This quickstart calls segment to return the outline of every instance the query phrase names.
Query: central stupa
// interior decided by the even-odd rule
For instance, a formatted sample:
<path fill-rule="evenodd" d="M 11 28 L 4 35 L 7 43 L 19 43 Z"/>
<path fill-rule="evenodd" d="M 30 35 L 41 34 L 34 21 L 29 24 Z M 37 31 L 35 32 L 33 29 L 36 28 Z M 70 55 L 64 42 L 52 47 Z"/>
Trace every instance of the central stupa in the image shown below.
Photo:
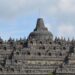
<path fill-rule="evenodd" d="M 36 26 L 33 32 L 31 32 L 28 38 L 29 39 L 39 39 L 46 40 L 51 39 L 52 41 L 53 37 L 53 36 L 51 32 L 50 33 L 46 27 L 45 28 L 44 22 L 42 18 L 38 18 Z"/>

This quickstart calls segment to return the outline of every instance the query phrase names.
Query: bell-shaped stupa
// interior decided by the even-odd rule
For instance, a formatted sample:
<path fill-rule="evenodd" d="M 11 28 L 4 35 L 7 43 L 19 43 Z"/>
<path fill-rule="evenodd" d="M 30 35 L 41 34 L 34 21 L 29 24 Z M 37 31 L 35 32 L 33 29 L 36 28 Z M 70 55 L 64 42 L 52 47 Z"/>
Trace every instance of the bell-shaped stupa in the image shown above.
<path fill-rule="evenodd" d="M 51 32 L 50 33 L 46 27 L 45 28 L 44 22 L 42 18 L 38 18 L 36 26 L 33 32 L 31 32 L 28 38 L 29 39 L 40 39 L 44 40 L 51 39 L 52 41 L 53 37 L 53 36 Z"/>

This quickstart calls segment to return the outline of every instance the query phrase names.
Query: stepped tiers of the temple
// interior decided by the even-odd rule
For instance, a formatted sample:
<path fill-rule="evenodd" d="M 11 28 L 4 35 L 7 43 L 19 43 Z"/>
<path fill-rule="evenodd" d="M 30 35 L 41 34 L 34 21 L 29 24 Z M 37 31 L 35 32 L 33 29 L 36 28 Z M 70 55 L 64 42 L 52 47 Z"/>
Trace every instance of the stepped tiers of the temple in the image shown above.
<path fill-rule="evenodd" d="M 33 32 L 31 32 L 27 39 L 25 39 L 15 40 L 11 38 L 7 41 L 3 41 L 1 37 L 0 40 L 0 74 L 2 75 L 6 75 L 11 74 L 16 75 L 14 74 L 20 75 L 24 74 L 25 75 L 75 75 L 75 42 L 74 38 L 73 40 L 66 40 L 62 38 L 57 38 L 57 36 L 54 40 L 52 33 L 48 31 L 48 30 L 45 26 L 42 18 L 38 18 L 36 26 Z"/>

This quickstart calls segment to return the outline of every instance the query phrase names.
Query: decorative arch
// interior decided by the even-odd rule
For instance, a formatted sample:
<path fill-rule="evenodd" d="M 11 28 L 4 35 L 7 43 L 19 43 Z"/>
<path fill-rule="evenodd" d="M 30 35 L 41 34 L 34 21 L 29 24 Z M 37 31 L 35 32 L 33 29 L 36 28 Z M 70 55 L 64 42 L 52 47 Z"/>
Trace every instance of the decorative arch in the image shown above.
<path fill-rule="evenodd" d="M 59 56 L 62 56 L 62 53 L 60 51 Z"/>
<path fill-rule="evenodd" d="M 29 55 L 30 55 L 30 51 L 27 51 L 26 54 Z"/>
<path fill-rule="evenodd" d="M 53 49 L 56 50 L 56 47 L 54 45 Z"/>
<path fill-rule="evenodd" d="M 19 55 L 19 52 L 16 52 L 17 55 Z"/>
<path fill-rule="evenodd" d="M 42 44 L 42 41 L 38 42 L 41 44 Z"/>
<path fill-rule="evenodd" d="M 66 47 L 63 47 L 63 50 L 66 50 Z"/>
<path fill-rule="evenodd" d="M 33 44 L 33 41 L 30 41 L 30 44 Z"/>
<path fill-rule="evenodd" d="M 11 71 L 14 72 L 14 68 L 11 68 Z"/>
<path fill-rule="evenodd" d="M 41 56 L 41 52 L 36 53 L 39 55 L 37 56 Z"/>
<path fill-rule="evenodd" d="M 7 50 L 7 47 L 3 47 L 4 50 Z"/>
<path fill-rule="evenodd" d="M 0 67 L 0 68 L 1 73 L 3 69 Z"/>
<path fill-rule="evenodd" d="M 49 43 L 50 44 L 52 44 L 51 40 Z"/>
<path fill-rule="evenodd" d="M 48 55 L 51 56 L 51 52 L 49 52 Z"/>

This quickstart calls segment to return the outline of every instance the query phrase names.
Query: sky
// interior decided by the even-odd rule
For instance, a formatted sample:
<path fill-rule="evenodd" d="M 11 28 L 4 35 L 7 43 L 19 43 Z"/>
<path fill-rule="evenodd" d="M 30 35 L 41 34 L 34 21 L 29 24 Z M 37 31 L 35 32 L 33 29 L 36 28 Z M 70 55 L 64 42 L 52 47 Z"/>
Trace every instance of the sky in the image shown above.
<path fill-rule="evenodd" d="M 5 40 L 9 39 L 11 37 L 16 39 L 17 37 L 19 40 L 20 36 L 21 38 L 25 38 L 25 37 L 27 38 L 30 32 L 32 32 L 36 25 L 36 22 L 38 18 L 43 18 L 45 25 L 48 29 L 54 36 L 55 38 L 55 36 L 60 37 L 65 37 L 66 39 L 71 38 L 69 39 L 74 39 L 75 37 L 75 0 L 0 0 L 0 36 Z"/>

